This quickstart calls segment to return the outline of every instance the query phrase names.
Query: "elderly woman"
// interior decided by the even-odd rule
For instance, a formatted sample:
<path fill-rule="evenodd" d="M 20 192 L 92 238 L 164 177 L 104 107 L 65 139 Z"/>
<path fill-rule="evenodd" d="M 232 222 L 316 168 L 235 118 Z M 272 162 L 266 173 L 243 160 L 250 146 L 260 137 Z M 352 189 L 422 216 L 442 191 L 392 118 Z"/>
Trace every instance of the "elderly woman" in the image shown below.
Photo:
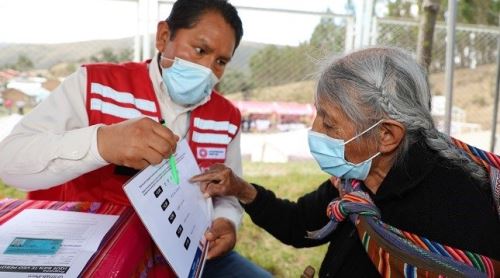
<path fill-rule="evenodd" d="M 303 196 L 294 202 L 277 198 L 274 193 L 258 185 L 249 183 L 234 175 L 231 170 L 222 165 L 216 165 L 206 172 L 191 179 L 199 183 L 207 196 L 232 195 L 237 197 L 253 221 L 284 243 L 298 247 L 309 247 L 331 242 L 318 274 L 322 277 L 376 277 L 380 275 L 409 276 L 416 274 L 444 274 L 448 276 L 494 274 L 494 259 L 500 259 L 500 222 L 492 196 L 487 171 L 473 161 L 451 142 L 449 138 L 436 130 L 430 112 L 431 97 L 426 74 L 410 55 L 399 49 L 387 48 L 369 48 L 352 53 L 330 62 L 321 73 L 315 97 L 317 112 L 309 137 L 309 144 L 312 154 L 322 169 L 334 178 L 326 181 L 314 191 Z M 424 253 L 435 249 L 451 256 L 465 254 L 460 249 L 480 254 L 485 266 L 482 272 L 470 272 L 458 262 L 458 266 L 440 257 L 434 260 Z M 407 241 L 385 236 L 389 231 L 401 238 L 407 234 Z M 384 241 L 374 253 L 370 246 Z M 474 259 L 461 258 L 466 264 Z M 354 206 L 344 203 L 338 201 L 350 201 Z M 367 211 L 360 208 L 372 205 Z M 414 244 L 406 245 L 411 239 Z M 423 257 L 415 259 L 418 254 Z"/>

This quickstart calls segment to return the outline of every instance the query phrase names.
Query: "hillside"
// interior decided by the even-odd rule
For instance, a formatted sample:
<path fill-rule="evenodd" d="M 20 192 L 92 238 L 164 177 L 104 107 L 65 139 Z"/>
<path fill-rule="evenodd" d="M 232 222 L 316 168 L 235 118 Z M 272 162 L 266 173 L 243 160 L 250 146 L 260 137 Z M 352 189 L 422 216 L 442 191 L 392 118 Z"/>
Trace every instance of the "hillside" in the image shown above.
<path fill-rule="evenodd" d="M 97 40 L 68 43 L 54 44 L 8 44 L 4 43 L 0 44 L 0 68 L 6 64 L 11 64 L 15 63 L 19 55 L 25 55 L 33 62 L 36 69 L 47 69 L 59 63 L 72 63 L 80 61 L 89 57 L 97 53 L 101 50 L 107 48 L 111 48 L 117 53 L 125 48 L 133 49 L 134 41 L 132 37 L 128 38 L 109 40 Z M 265 44 L 242 41 L 236 52 L 232 62 L 229 64 L 229 68 L 247 71 L 250 57 L 257 51 L 266 46 Z"/>
<path fill-rule="evenodd" d="M 36 69 L 46 69 L 56 64 L 63 62 L 77 62 L 83 59 L 85 59 L 105 48 L 111 48 L 116 50 L 120 50 L 133 47 L 133 38 L 122 38 L 124 39 L 110 40 L 101 40 L 77 42 L 72 43 L 50 44 L 4 44 L 0 45 L 0 67 L 6 64 L 15 63 L 19 55 L 23 54 L 32 60 Z"/>
<path fill-rule="evenodd" d="M 454 92 L 453 101 L 454 105 L 466 111 L 466 121 L 481 124 L 482 128 L 486 129 L 490 128 L 493 107 L 496 70 L 495 65 L 482 65 L 473 70 L 469 69 L 459 69 L 455 71 L 454 78 Z M 251 99 L 263 101 L 290 101 L 304 103 L 312 103 L 315 86 L 314 81 L 303 81 L 284 85 L 257 89 L 252 92 Z M 435 73 L 430 76 L 431 90 L 434 95 L 443 95 L 445 90 L 444 73 Z M 227 95 L 228 98 L 235 100 L 242 100 L 244 96 L 240 93 Z"/>
<path fill-rule="evenodd" d="M 258 88 L 253 90 L 250 97 L 252 100 L 263 101 L 286 101 L 304 103 L 313 103 L 313 96 L 315 85 L 314 81 L 308 80 L 310 81 L 303 81 L 282 85 L 263 88 Z M 224 95 L 228 98 L 232 100 L 243 100 L 243 93 L 235 93 L 233 94 Z"/>
<path fill-rule="evenodd" d="M 460 69 L 455 71 L 454 76 L 454 89 L 453 102 L 454 106 L 460 107 L 466 111 L 466 118 L 467 122 L 480 123 L 483 129 L 491 129 L 493 108 L 496 73 L 496 66 L 492 64 L 479 66 L 475 69 Z M 432 92 L 437 95 L 443 95 L 445 92 L 445 80 L 444 73 L 437 73 L 430 76 L 430 80 L 432 87 Z"/>
<path fill-rule="evenodd" d="M 227 69 L 233 69 L 242 71 L 246 72 L 249 71 L 249 61 L 252 56 L 258 51 L 266 46 L 266 44 L 251 42 L 246 41 L 242 41 L 236 51 L 231 61 L 228 65 Z"/>

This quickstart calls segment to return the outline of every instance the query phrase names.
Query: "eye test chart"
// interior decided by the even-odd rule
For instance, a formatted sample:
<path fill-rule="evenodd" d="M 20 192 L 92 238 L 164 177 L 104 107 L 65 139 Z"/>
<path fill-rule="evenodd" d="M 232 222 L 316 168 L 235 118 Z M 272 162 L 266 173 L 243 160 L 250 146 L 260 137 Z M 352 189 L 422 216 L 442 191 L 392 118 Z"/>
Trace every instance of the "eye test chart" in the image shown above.
<path fill-rule="evenodd" d="M 204 237 L 205 232 L 211 225 L 212 205 L 211 199 L 204 198 L 197 184 L 191 184 L 188 180 L 193 176 L 201 172 L 186 140 L 181 140 L 177 145 L 175 157 L 179 174 L 179 184 L 174 183 L 168 159 L 163 160 L 159 165 L 151 165 L 141 171 L 137 174 L 124 185 L 124 191 L 156 244 L 178 277 L 197 277 L 201 276 L 208 249 L 208 244 Z"/>

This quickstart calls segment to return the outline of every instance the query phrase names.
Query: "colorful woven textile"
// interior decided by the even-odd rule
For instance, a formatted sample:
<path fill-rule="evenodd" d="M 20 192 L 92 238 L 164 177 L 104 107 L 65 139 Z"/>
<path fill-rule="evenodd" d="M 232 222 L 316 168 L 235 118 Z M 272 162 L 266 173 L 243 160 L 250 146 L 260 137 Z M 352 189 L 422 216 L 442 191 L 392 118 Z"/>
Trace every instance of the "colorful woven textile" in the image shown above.
<path fill-rule="evenodd" d="M 113 215 L 119 215 L 118 220 L 104 238 L 99 248 L 83 270 L 81 276 L 84 277 L 146 277 L 152 266 L 151 262 L 153 258 L 152 241 L 143 225 L 131 207 L 111 204 L 104 204 L 96 202 L 71 202 L 4 199 L 0 201 L 0 225 L 6 222 L 24 209 L 47 209 L 84 212 Z"/>
<path fill-rule="evenodd" d="M 320 230 L 308 233 L 309 238 L 323 238 L 334 230 L 339 222 L 343 221 L 348 217 L 356 227 L 359 236 L 368 255 L 379 272 L 384 277 L 500 277 L 500 262 L 487 257 L 441 244 L 383 223 L 380 219 L 380 212 L 367 193 L 361 190 L 360 181 L 354 180 L 343 180 L 340 185 L 345 195 L 331 202 L 327 208 L 327 214 L 331 221 Z M 498 213 L 500 210 L 499 204 L 500 196 L 500 157 L 476 148 L 454 139 L 455 144 L 475 161 L 486 168 L 490 175 L 493 196 Z"/>

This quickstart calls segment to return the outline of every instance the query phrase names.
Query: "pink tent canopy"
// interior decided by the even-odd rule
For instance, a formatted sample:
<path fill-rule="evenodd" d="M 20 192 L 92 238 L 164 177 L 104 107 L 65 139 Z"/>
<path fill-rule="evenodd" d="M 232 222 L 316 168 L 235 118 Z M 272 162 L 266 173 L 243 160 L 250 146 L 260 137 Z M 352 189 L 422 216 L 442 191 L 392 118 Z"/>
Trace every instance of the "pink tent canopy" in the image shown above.
<path fill-rule="evenodd" d="M 313 116 L 315 113 L 315 109 L 313 105 L 309 104 L 303 104 L 292 102 L 270 102 L 248 101 L 233 101 L 233 104 L 239 108 L 242 114 L 273 114 L 284 115 L 307 116 Z"/>

